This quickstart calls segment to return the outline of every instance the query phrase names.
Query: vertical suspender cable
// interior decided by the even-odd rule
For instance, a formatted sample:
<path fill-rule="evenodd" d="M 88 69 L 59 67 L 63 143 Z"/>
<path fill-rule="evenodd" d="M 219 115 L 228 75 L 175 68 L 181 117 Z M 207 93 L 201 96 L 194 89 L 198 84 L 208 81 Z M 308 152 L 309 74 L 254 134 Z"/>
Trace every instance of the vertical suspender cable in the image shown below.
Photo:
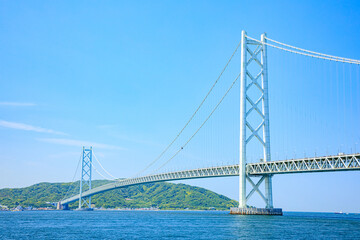
<path fill-rule="evenodd" d="M 338 117 L 336 117 L 337 122 L 336 126 L 341 126 L 341 122 L 339 120 L 339 115 L 336 115 L 339 114 L 340 114 L 339 99 L 339 79 L 338 64 L 336 64 L 336 97 L 337 105 L 337 109 L 336 113 L 338 114 L 334 115 Z M 338 127 L 337 130 L 337 138 L 339 139 L 343 139 L 339 137 L 339 134 L 341 134 L 341 129 L 340 132 Z M 341 152 L 339 142 L 338 144 L 338 152 Z"/>
<path fill-rule="evenodd" d="M 353 109 L 352 92 L 352 87 L 351 89 L 352 83 L 352 67 L 353 66 L 349 65 L 349 79 L 350 85 L 349 89 L 350 93 L 349 92 L 350 100 L 350 111 L 349 116 L 350 116 L 349 120 L 350 118 L 349 125 L 352 125 L 357 123 L 353 123 Z M 351 141 L 352 141 L 356 140 L 354 138 L 354 131 L 350 131 L 351 135 Z M 354 153 L 353 152 L 351 148 L 350 154 Z"/>
<path fill-rule="evenodd" d="M 360 97 L 359 93 L 360 89 L 359 74 L 359 66 L 355 66 L 354 69 L 354 82 L 356 82 L 356 86 L 352 90 L 354 93 L 353 97 L 354 99 L 354 122 L 357 123 L 357 119 L 360 119 Z M 357 130 L 354 134 L 355 139 L 355 144 L 360 141 L 360 127 L 358 124 L 357 126 Z M 359 147 L 356 147 L 357 151 L 358 153 L 359 151 Z"/>
<path fill-rule="evenodd" d="M 346 64 L 342 63 L 343 77 L 343 100 L 342 98 L 343 106 L 343 133 L 344 137 L 341 139 L 343 139 L 344 147 L 343 152 L 347 152 L 345 151 L 347 136 L 347 130 L 348 128 L 346 126 L 346 120 L 345 116 L 347 116 L 347 114 L 345 102 L 346 92 L 345 94 L 346 88 L 346 84 L 345 86 L 346 81 L 345 74 L 345 65 Z"/>

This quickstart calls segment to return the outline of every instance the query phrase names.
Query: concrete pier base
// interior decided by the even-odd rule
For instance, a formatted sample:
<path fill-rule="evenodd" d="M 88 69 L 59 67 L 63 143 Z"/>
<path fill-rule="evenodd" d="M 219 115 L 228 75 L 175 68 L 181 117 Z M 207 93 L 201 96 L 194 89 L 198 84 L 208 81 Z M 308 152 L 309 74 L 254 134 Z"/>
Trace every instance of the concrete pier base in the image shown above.
<path fill-rule="evenodd" d="M 57 210 L 70 210 L 68 204 L 62 205 L 59 201 L 57 205 Z"/>
<path fill-rule="evenodd" d="M 243 215 L 283 215 L 282 209 L 280 208 L 230 208 L 230 214 Z"/>
<path fill-rule="evenodd" d="M 92 211 L 95 209 L 91 208 L 79 208 L 75 209 L 75 211 Z"/>

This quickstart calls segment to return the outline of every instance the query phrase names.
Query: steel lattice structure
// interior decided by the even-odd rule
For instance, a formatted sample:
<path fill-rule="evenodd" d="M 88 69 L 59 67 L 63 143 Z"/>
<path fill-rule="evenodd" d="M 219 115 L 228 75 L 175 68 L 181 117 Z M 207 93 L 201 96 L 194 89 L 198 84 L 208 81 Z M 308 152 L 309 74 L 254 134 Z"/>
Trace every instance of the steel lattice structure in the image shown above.
<path fill-rule="evenodd" d="M 87 195 L 82 193 L 85 191 L 90 191 L 92 187 L 91 185 L 92 177 L 92 147 L 88 148 L 83 147 L 82 158 L 82 167 L 80 183 L 79 204 L 79 209 L 81 209 L 85 204 L 85 207 L 90 209 L 91 207 L 91 196 L 87 196 Z"/>
<path fill-rule="evenodd" d="M 266 198 L 260 191 L 258 188 L 265 179 L 268 174 L 277 174 L 315 172 L 348 171 L 360 170 L 360 154 L 352 154 L 350 155 L 342 155 L 322 157 L 308 158 L 288 160 L 267 162 L 249 163 L 246 166 L 246 175 L 248 176 L 248 180 L 253 187 L 253 189 L 247 194 L 246 198 L 249 199 L 254 192 L 258 192 L 262 198 Z M 77 201 L 81 197 L 89 197 L 96 194 L 115 189 L 134 185 L 158 182 L 178 180 L 189 179 L 218 177 L 239 176 L 239 165 L 229 165 L 223 166 L 180 171 L 165 173 L 116 181 L 84 192 L 80 195 L 76 195 L 60 202 L 64 205 Z M 261 176 L 260 180 L 255 184 L 249 177 Z"/>
<path fill-rule="evenodd" d="M 359 170 L 360 164 L 360 155 L 359 154 L 355 155 L 343 155 L 333 156 L 314 158 L 307 158 L 291 160 L 277 161 L 272 162 L 252 163 L 247 165 L 247 174 L 252 175 L 275 174 L 290 173 L 313 172 L 333 171 L 340 170 Z"/>
<path fill-rule="evenodd" d="M 257 140 L 257 143 L 263 153 L 263 162 L 271 161 L 270 146 L 269 108 L 268 97 L 268 87 L 267 56 L 266 34 L 261 34 L 261 41 L 255 41 L 248 39 L 245 31 L 242 31 L 241 48 L 241 69 L 240 102 L 240 148 L 239 165 L 240 169 L 239 174 L 239 208 L 247 208 L 247 201 L 255 190 L 258 192 L 266 204 L 266 208 L 273 208 L 272 185 L 272 178 L 271 174 L 265 176 L 255 185 L 246 172 L 247 154 L 248 143 L 253 139 Z M 264 179 L 265 181 L 265 197 L 258 188 Z M 246 180 L 254 187 L 247 197 Z M 256 117 L 261 120 L 258 124 L 255 117 L 250 115 L 255 112 Z M 250 93 L 255 91 L 259 94 Z"/>

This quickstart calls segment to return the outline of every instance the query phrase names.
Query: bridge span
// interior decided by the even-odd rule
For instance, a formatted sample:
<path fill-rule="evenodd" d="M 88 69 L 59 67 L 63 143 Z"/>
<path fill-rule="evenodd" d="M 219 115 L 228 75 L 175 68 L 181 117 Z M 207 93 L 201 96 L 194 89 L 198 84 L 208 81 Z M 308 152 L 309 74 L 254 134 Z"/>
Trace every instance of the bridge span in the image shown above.
<path fill-rule="evenodd" d="M 277 174 L 303 173 L 310 172 L 350 171 L 360 170 L 360 153 L 355 154 L 351 154 L 330 156 L 305 158 L 278 161 L 251 163 L 246 163 L 246 175 L 254 177 L 256 176 L 261 177 L 260 181 L 256 184 L 248 178 L 249 182 L 254 186 L 253 191 L 250 192 L 247 197 L 248 199 L 256 190 L 262 198 L 266 198 L 257 189 L 258 185 L 263 181 L 265 176 Z M 178 180 L 204 178 L 235 176 L 239 176 L 239 164 L 235 165 L 231 165 L 196 169 L 165 173 L 125 179 L 112 182 L 89 190 L 82 193 L 82 197 L 89 197 L 104 192 L 129 186 L 149 183 Z M 64 200 L 60 201 L 60 205 L 66 205 L 80 199 L 80 193 Z"/>
<path fill-rule="evenodd" d="M 100 193 L 114 189 L 140 184 L 187 179 L 234 176 L 239 176 L 239 207 L 229 211 L 234 214 L 253 214 L 282 215 L 282 210 L 273 208 L 272 181 L 272 176 L 276 174 L 360 170 L 360 154 L 341 154 L 332 156 L 295 159 L 279 161 L 273 161 L 271 157 L 270 144 L 270 133 L 268 61 L 268 46 L 285 52 L 308 57 L 325 60 L 336 63 L 337 62 L 360 66 L 360 60 L 345 58 L 308 50 L 280 42 L 267 37 L 264 32 L 259 39 L 248 36 L 246 31 L 241 31 L 241 40 L 228 60 L 225 66 L 212 86 L 184 126 L 172 141 L 145 169 L 145 170 L 160 159 L 163 163 L 159 170 L 175 158 L 197 134 L 212 116 L 239 79 L 240 114 L 239 123 L 239 164 L 233 165 L 204 168 L 164 173 L 156 174 L 125 179 L 116 179 L 112 182 L 96 188 L 91 188 L 92 170 L 92 147 L 88 148 L 83 147 L 82 163 L 79 194 L 58 202 L 58 208 L 64 205 L 65 209 L 68 204 L 79 200 L 79 209 L 91 209 L 91 196 Z M 179 137 L 192 121 L 210 95 L 235 55 L 240 49 L 240 71 L 222 96 L 206 117 L 184 141 L 178 141 Z M 249 208 L 247 203 L 254 192 L 259 194 L 265 203 L 265 208 Z M 249 154 L 261 153 L 263 161 L 256 163 L 247 162 Z M 345 89 L 345 71 L 343 71 L 343 89 Z M 264 195 L 259 187 L 264 181 Z M 164 160 L 163 156 L 167 151 L 169 158 Z M 172 154 L 169 150 L 171 146 L 175 147 Z M 251 190 L 247 191 L 248 182 L 251 186 Z M 344 110 L 345 108 L 345 90 L 344 91 Z M 343 131 L 342 126 L 336 131 Z M 351 84 L 351 68 L 349 75 Z M 259 178 L 254 182 L 254 176 Z M 178 146 L 173 145 L 177 140 Z M 287 78 L 285 82 L 289 82 Z"/>

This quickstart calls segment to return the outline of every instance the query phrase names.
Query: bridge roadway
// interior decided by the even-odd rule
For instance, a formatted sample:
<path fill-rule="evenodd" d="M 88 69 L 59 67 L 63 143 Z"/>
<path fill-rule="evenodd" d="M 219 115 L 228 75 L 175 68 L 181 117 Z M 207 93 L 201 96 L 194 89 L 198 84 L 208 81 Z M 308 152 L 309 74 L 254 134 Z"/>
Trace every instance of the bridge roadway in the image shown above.
<path fill-rule="evenodd" d="M 246 172 L 248 176 L 260 176 L 270 174 L 282 174 L 295 173 L 318 172 L 343 171 L 356 170 L 360 170 L 360 153 L 355 154 L 339 155 L 334 156 L 318 157 L 277 161 L 253 163 L 247 163 L 246 168 Z M 222 166 L 196 169 L 165 173 L 158 174 L 120 180 L 94 188 L 85 192 L 83 192 L 82 197 L 88 197 L 96 194 L 115 189 L 134 185 L 166 181 L 189 179 L 217 177 L 238 176 L 239 174 L 239 165 L 229 165 L 227 166 Z M 60 204 L 65 205 L 76 201 L 80 198 L 79 194 L 61 201 Z"/>

